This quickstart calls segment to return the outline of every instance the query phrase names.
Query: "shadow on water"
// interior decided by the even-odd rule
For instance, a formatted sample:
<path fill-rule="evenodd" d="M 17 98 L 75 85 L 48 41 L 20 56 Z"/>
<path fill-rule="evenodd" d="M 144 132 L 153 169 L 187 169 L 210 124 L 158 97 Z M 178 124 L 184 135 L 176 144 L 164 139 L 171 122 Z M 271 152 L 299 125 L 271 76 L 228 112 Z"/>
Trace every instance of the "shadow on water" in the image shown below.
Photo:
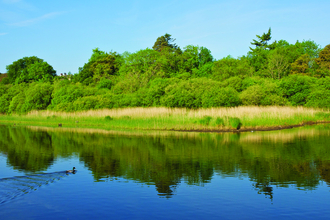
<path fill-rule="evenodd" d="M 60 172 L 46 173 L 24 176 L 20 176 L 0 179 L 0 205 L 11 201 L 14 199 L 32 192 L 43 186 L 48 185 L 65 177 L 71 174 L 75 174 L 76 173 L 69 173 L 65 171 Z"/>
<path fill-rule="evenodd" d="M 7 164 L 18 170 L 28 173 L 47 170 L 50 165 L 58 158 L 69 158 L 76 155 L 87 169 L 91 171 L 96 182 L 105 181 L 111 181 L 117 178 L 122 178 L 155 186 L 157 193 L 160 197 L 170 198 L 176 194 L 176 190 L 182 182 L 191 185 L 203 186 L 211 182 L 215 175 L 226 177 L 248 178 L 251 182 L 251 187 L 259 193 L 272 200 L 274 196 L 273 187 L 286 187 L 293 186 L 298 189 L 305 190 L 314 190 L 323 181 L 330 186 L 330 138 L 330 125 L 319 125 L 311 127 L 304 127 L 296 129 L 266 132 L 217 134 L 216 133 L 152 132 L 121 132 L 81 129 L 73 129 L 33 128 L 0 126 L 0 153 L 7 155 Z"/>

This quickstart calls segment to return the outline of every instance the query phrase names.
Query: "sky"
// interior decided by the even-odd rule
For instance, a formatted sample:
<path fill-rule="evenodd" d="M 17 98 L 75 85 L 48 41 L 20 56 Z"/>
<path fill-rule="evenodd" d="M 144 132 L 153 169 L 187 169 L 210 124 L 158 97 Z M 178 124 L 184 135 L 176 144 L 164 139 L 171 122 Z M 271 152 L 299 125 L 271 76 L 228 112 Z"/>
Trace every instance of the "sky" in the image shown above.
<path fill-rule="evenodd" d="M 6 73 L 6 66 L 23 57 L 36 56 L 48 62 L 58 73 L 77 73 L 79 68 L 86 63 L 92 54 L 92 50 L 98 47 L 101 51 L 122 53 L 126 51 L 133 53 L 142 49 L 151 48 L 158 37 L 167 33 L 176 39 L 175 43 L 182 48 L 188 45 L 202 46 L 208 48 L 216 60 L 230 55 L 236 58 L 247 54 L 252 41 L 257 35 L 261 35 L 271 28 L 272 32 L 272 41 L 283 39 L 293 44 L 297 41 L 312 40 L 323 47 L 330 44 L 330 0 L 233 0 L 229 1 L 219 0 L 169 0 L 165 1 L 137 0 L 89 0 L 58 0 L 54 1 L 42 0 L 0 0 L 0 73 Z"/>

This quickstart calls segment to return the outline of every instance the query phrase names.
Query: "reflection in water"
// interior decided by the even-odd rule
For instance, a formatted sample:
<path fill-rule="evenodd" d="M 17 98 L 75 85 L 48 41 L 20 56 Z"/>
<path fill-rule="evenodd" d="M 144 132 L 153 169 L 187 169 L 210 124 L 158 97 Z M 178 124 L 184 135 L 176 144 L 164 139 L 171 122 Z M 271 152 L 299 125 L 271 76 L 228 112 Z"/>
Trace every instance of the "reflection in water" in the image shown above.
<path fill-rule="evenodd" d="M 2 204 L 10 201 L 16 198 L 34 191 L 38 189 L 40 187 L 56 181 L 68 175 L 70 175 L 65 171 L 61 172 L 57 172 L 41 174 L 32 175 L 26 176 L 22 176 L 7 178 L 0 179 L 0 204 Z"/>
<path fill-rule="evenodd" d="M 159 195 L 169 198 L 175 194 L 175 190 L 182 181 L 190 185 L 203 186 L 212 181 L 213 175 L 243 177 L 249 178 L 252 182 L 252 187 L 272 200 L 274 196 L 273 187 L 287 187 L 292 184 L 297 188 L 305 190 L 313 190 L 323 181 L 330 185 L 330 151 L 328 147 L 330 143 L 330 129 L 329 124 L 288 130 L 266 132 L 244 133 L 227 133 L 223 134 L 211 133 L 157 132 L 126 132 L 102 131 L 92 132 L 93 130 L 76 129 L 30 128 L 0 126 L 0 152 L 8 156 L 8 164 L 18 169 L 28 172 L 44 170 L 57 158 L 63 158 L 78 155 L 80 160 L 93 174 L 95 181 L 110 181 L 118 177 L 128 179 L 147 184 L 155 185 Z"/>

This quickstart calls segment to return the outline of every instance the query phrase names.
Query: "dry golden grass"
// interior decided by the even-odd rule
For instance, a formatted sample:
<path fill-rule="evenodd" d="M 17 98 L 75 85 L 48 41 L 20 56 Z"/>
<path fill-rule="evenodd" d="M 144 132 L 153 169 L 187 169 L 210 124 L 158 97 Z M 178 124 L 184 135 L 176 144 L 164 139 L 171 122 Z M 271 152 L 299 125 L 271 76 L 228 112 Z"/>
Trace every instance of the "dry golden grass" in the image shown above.
<path fill-rule="evenodd" d="M 134 118 L 144 118 L 167 117 L 174 116 L 192 118 L 207 116 L 216 117 L 222 117 L 229 116 L 227 117 L 250 118 L 260 117 L 267 118 L 289 118 L 295 115 L 299 115 L 314 116 L 315 113 L 323 110 L 301 107 L 289 107 L 271 106 L 267 107 L 249 106 L 239 106 L 241 107 L 224 108 L 226 107 L 218 108 L 200 109 L 194 110 L 183 108 L 176 108 L 154 107 L 145 108 L 139 107 L 134 108 L 112 109 L 93 110 L 74 112 L 56 112 L 47 110 L 45 111 L 32 111 L 26 116 L 36 117 L 34 116 L 43 117 L 56 116 L 64 118 L 72 117 L 76 118 L 83 117 L 103 117 L 107 116 L 114 117 L 121 117 L 128 116 Z"/>

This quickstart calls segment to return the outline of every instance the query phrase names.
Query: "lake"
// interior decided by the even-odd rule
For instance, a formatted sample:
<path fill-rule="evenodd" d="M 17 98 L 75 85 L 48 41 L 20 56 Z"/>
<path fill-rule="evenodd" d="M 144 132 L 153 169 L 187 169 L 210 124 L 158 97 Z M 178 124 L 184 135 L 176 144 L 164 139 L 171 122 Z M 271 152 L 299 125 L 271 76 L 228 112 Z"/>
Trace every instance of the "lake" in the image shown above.
<path fill-rule="evenodd" d="M 0 126 L 0 219 L 330 219 L 330 125 L 322 124 L 286 130 L 261 132 L 225 133 L 172 132 L 152 131 L 148 132 L 126 131 L 112 131 L 85 129 L 48 128 L 9 126 Z M 72 167 L 76 167 L 77 173 L 67 173 Z"/>

